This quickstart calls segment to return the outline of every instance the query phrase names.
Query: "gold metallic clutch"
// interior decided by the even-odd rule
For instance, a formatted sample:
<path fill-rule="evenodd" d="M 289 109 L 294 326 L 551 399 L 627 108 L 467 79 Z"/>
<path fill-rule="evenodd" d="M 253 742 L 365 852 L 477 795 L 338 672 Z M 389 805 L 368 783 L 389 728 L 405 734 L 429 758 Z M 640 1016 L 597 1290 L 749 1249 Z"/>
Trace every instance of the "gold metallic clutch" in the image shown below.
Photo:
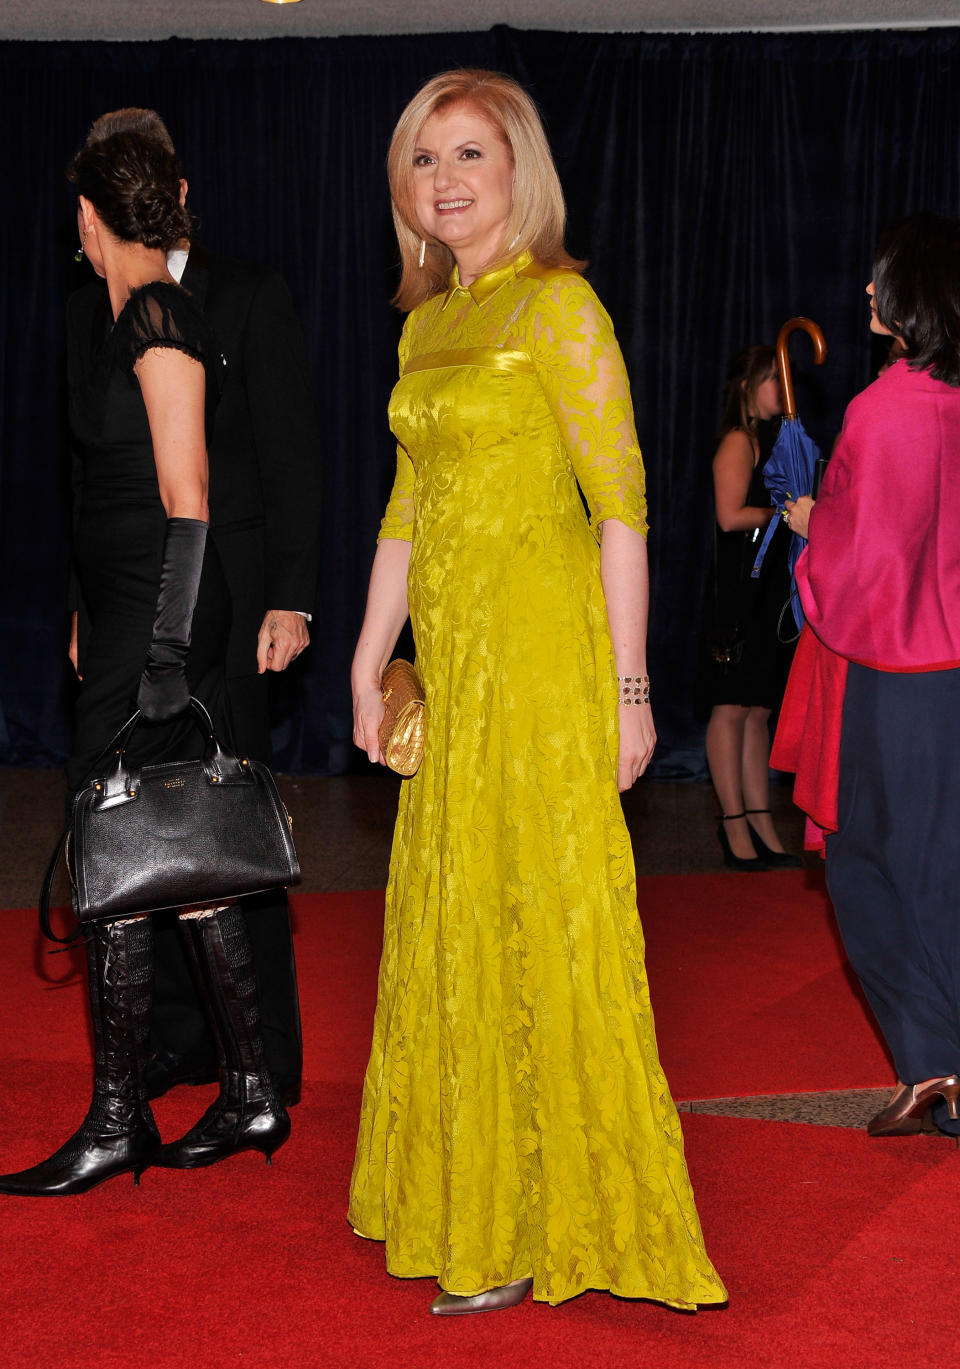
<path fill-rule="evenodd" d="M 385 706 L 385 713 L 379 729 L 379 743 L 388 767 L 405 777 L 415 774 L 422 760 L 424 745 L 423 717 L 424 703 L 423 687 L 412 665 L 403 659 L 395 659 L 385 668 L 381 681 L 381 691 Z"/>

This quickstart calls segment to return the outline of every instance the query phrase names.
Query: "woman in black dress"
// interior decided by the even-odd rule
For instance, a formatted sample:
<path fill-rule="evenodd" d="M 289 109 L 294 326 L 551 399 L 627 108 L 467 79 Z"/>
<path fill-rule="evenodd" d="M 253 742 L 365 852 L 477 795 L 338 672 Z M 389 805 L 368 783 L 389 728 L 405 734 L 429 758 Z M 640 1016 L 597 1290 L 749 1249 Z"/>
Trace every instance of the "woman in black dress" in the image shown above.
<path fill-rule="evenodd" d="M 705 648 L 699 684 L 701 698 L 710 710 L 706 741 L 708 763 L 722 813 L 718 833 L 726 866 L 748 871 L 801 864 L 799 859 L 784 852 L 769 811 L 769 718 L 782 699 L 793 650 L 781 640 L 780 619 L 791 590 L 787 562 L 790 534 L 778 528 L 766 552 L 759 578 L 750 575 L 766 529 L 775 514 L 761 476 L 774 443 L 782 404 L 774 348 L 757 344 L 741 351 L 730 364 L 713 473 L 716 513 L 714 568 L 707 595 Z M 794 621 L 788 610 L 783 619 L 791 629 Z"/>
<path fill-rule="evenodd" d="M 82 786 L 95 762 L 136 705 L 143 719 L 127 750 L 132 765 L 197 757 L 204 741 L 186 709 L 192 693 L 204 702 L 220 727 L 226 725 L 222 670 L 231 608 L 225 581 L 207 530 L 207 442 L 218 397 L 222 360 L 219 347 L 198 309 L 167 271 L 166 253 L 189 232 L 176 157 L 159 143 L 136 133 L 118 133 L 78 152 L 68 173 L 78 189 L 81 250 L 106 283 L 111 316 L 101 345 L 71 403 L 71 424 L 82 457 L 75 527 L 75 560 L 89 628 L 81 641 L 74 753 L 66 770 L 71 793 Z M 289 1121 L 263 1062 L 255 979 L 242 916 L 230 907 L 184 914 L 181 924 L 216 1031 L 221 1059 L 221 1095 L 184 1139 L 162 1147 L 144 1089 L 153 971 L 153 928 L 148 915 L 88 925 L 85 934 L 95 1049 L 94 1097 L 82 1127 L 49 1159 L 19 1174 L 0 1177 L 0 1193 L 59 1195 L 81 1192 L 120 1172 L 139 1174 L 150 1165 L 189 1168 L 212 1163 L 242 1149 L 257 1148 L 268 1156 L 289 1134 Z"/>

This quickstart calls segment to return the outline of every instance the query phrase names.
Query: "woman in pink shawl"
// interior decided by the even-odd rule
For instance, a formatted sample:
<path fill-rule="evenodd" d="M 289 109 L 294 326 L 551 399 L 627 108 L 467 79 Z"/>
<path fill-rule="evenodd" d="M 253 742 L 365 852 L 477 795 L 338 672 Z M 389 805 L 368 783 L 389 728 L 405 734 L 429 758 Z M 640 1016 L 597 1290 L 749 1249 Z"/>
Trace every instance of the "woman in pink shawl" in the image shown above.
<path fill-rule="evenodd" d="M 888 229 L 880 244 L 869 286 L 871 330 L 899 339 L 904 354 L 850 404 L 817 503 L 804 499 L 789 507 L 790 525 L 810 540 L 797 565 L 797 583 L 808 623 L 795 656 L 772 763 L 797 771 L 796 800 L 825 832 L 827 882 L 845 945 L 894 1058 L 899 1082 L 889 1103 L 867 1126 L 873 1137 L 919 1132 L 927 1111 L 940 1128 L 960 1135 L 960 223 L 924 213 Z"/>

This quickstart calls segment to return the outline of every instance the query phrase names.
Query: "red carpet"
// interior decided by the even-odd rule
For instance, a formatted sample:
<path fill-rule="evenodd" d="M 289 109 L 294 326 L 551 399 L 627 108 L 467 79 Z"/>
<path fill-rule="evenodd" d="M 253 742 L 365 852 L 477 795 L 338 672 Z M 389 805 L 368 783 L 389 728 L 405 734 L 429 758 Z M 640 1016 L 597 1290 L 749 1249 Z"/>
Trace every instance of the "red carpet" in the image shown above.
<path fill-rule="evenodd" d="M 459 1369 L 551 1363 L 552 1369 L 810 1367 L 866 1369 L 933 1357 L 953 1359 L 953 1330 L 943 1322 L 956 1278 L 940 1237 L 960 1220 L 957 1149 L 923 1138 L 871 1143 L 862 1132 L 694 1115 L 684 1118 L 688 1156 L 709 1248 L 731 1291 L 730 1309 L 687 1316 L 591 1293 L 557 1310 L 529 1303 L 506 1315 L 439 1322 L 425 1315 L 431 1284 L 395 1281 L 384 1273 L 381 1247 L 354 1237 L 343 1216 L 375 975 L 380 894 L 300 897 L 296 902 L 309 1077 L 292 1138 L 269 1171 L 252 1155 L 194 1174 L 148 1170 L 138 1191 L 125 1176 L 74 1200 L 0 1200 L 2 1362 L 11 1369 L 178 1369 L 274 1366 L 334 1369 Z M 804 890 L 802 875 L 642 880 L 641 892 L 662 1050 L 677 1095 L 698 1096 L 886 1083 L 890 1071 L 842 971 L 820 893 Z M 0 1133 L 0 1168 L 12 1169 L 47 1154 L 79 1120 L 87 1099 L 86 1035 L 72 955 L 39 958 L 43 980 L 30 962 L 31 914 L 6 913 L 4 993 L 0 1007 L 5 1075 Z M 212 1090 L 181 1090 L 157 1108 L 162 1132 L 174 1136 L 197 1116 Z"/>
<path fill-rule="evenodd" d="M 663 1064 L 677 1099 L 891 1086 L 895 1075 L 845 962 L 820 872 L 797 871 L 754 875 L 648 877 L 639 881 L 639 904 L 647 942 L 647 962 Z M 325 984 L 319 1019 L 308 1033 L 308 1072 L 311 1078 L 353 1080 L 363 1075 L 376 987 L 370 968 L 379 954 L 383 907 L 383 891 L 324 896 L 321 903 L 323 932 L 317 935 L 313 898 L 297 899 L 301 975 L 308 984 Z"/>
<path fill-rule="evenodd" d="M 676 1098 L 696 1098 L 891 1086 L 896 1076 L 855 978 L 846 964 L 821 871 L 791 871 L 756 875 L 714 875 L 640 879 L 639 905 L 647 940 L 647 963 L 664 1067 Z"/>

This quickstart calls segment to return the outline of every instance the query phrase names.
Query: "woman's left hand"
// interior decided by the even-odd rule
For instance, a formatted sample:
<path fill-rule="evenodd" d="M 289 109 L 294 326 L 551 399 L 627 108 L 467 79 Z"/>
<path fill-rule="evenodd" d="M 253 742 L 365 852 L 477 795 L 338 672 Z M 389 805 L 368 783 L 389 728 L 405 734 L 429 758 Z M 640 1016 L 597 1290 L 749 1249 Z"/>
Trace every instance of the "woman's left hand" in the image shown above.
<path fill-rule="evenodd" d="M 620 737 L 617 781 L 619 792 L 623 793 L 631 787 L 647 768 L 656 744 L 656 733 L 649 704 L 619 704 Z"/>
<path fill-rule="evenodd" d="M 805 539 L 809 537 L 809 526 L 810 514 L 815 504 L 814 498 L 807 496 L 801 496 L 795 501 L 785 500 L 786 515 L 784 520 L 792 532 L 796 533 Z"/>

